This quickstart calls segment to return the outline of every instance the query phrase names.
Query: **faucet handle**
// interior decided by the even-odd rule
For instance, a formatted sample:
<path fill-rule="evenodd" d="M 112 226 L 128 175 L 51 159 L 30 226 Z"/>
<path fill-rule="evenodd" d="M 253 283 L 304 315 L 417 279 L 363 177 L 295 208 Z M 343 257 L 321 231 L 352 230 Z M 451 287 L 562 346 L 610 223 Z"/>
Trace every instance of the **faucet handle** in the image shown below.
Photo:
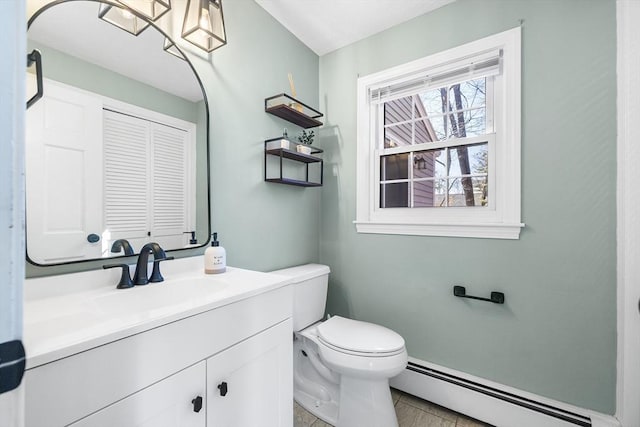
<path fill-rule="evenodd" d="M 158 259 L 154 259 L 153 264 L 153 268 L 151 276 L 149 279 L 149 282 L 157 283 L 158 282 L 162 282 L 164 279 L 160 272 L 160 265 L 159 267 L 160 262 L 168 260 L 172 260 L 175 258 L 172 256 L 168 256 L 170 257 L 166 257 Z"/>
<path fill-rule="evenodd" d="M 129 266 L 126 264 L 106 264 L 108 265 L 103 265 L 103 269 L 115 268 L 119 267 L 122 268 L 122 274 L 119 282 L 116 289 L 125 289 L 130 288 L 134 286 L 134 284 L 130 276 Z"/>

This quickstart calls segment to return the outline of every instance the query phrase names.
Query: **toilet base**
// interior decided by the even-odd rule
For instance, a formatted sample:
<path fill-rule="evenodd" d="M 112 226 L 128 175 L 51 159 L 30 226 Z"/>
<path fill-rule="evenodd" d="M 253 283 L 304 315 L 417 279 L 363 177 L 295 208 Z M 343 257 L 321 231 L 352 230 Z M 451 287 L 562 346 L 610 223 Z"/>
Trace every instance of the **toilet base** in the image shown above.
<path fill-rule="evenodd" d="M 329 424 L 336 426 L 338 422 L 338 410 L 339 410 L 337 402 L 331 401 L 325 401 L 319 400 L 305 393 L 298 390 L 299 391 L 294 391 L 294 400 L 307 411 L 313 415 Z"/>
<path fill-rule="evenodd" d="M 339 415 L 335 427 L 398 427 L 397 419 L 390 391 L 388 380 L 365 380 L 356 378 L 341 376 L 340 392 Z"/>

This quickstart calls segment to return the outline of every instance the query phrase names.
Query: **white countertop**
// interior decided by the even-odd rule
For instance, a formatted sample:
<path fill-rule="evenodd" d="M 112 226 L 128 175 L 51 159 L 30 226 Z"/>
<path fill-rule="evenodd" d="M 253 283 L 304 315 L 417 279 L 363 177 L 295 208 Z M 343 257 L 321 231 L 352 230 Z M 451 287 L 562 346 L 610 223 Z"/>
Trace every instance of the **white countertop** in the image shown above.
<path fill-rule="evenodd" d="M 200 256 L 169 261 L 162 263 L 162 271 L 165 281 L 126 289 L 116 289 L 121 269 L 92 271 L 40 278 L 26 279 L 25 284 L 24 331 L 23 342 L 26 348 L 28 369 L 187 317 L 251 297 L 289 284 L 291 279 L 273 274 L 228 267 L 225 273 L 206 276 L 203 271 L 203 258 Z"/>

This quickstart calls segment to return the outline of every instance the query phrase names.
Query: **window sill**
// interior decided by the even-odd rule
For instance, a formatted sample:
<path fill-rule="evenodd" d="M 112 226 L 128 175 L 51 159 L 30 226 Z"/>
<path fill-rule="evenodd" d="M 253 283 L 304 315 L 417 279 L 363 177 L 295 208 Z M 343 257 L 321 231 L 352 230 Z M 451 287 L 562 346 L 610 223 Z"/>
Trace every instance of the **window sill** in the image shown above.
<path fill-rule="evenodd" d="M 453 237 L 487 238 L 500 239 L 519 239 L 520 231 L 525 225 L 522 223 L 507 224 L 483 223 L 431 224 L 398 223 L 354 221 L 357 233 L 390 234 L 428 236 Z"/>

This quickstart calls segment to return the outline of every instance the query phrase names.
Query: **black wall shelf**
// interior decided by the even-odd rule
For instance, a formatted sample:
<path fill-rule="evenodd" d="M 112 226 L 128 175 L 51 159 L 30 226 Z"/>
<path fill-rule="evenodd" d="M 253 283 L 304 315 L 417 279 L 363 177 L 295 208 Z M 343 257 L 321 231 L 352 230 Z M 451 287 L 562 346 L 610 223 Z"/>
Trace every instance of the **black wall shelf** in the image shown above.
<path fill-rule="evenodd" d="M 276 138 L 265 141 L 264 168 L 264 181 L 269 182 L 304 187 L 318 187 L 323 185 L 323 159 L 312 154 L 318 154 L 324 151 L 320 149 L 314 148 L 311 154 L 307 154 L 285 148 L 277 148 L 267 149 L 268 144 L 273 141 L 281 140 L 283 138 Z M 283 176 L 283 160 L 285 159 L 300 163 L 305 165 L 305 180 L 287 178 Z M 279 176 L 276 178 L 267 178 L 268 174 L 267 170 L 268 168 L 268 156 L 279 158 Z M 320 182 L 309 181 L 309 164 L 319 164 L 320 168 Z"/>
<path fill-rule="evenodd" d="M 323 114 L 298 100 L 284 93 L 265 98 L 265 112 L 274 115 L 299 126 L 306 129 L 320 126 L 324 123 L 316 119 L 323 117 Z"/>

